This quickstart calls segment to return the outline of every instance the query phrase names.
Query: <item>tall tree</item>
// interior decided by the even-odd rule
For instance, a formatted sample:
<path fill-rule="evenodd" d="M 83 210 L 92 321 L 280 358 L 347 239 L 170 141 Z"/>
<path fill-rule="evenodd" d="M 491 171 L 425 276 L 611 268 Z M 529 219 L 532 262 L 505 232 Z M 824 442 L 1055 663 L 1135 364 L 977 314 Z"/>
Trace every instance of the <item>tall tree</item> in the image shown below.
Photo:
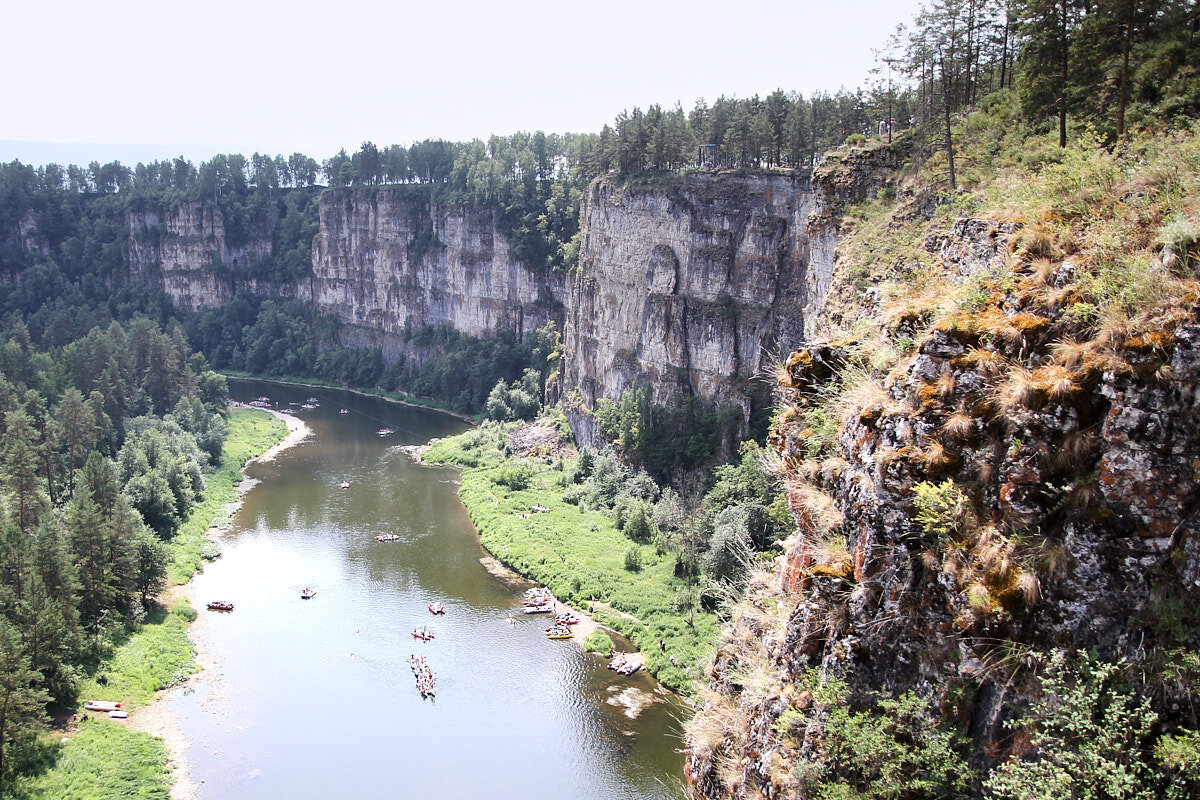
<path fill-rule="evenodd" d="M 13 755 L 18 755 L 33 742 L 37 734 L 46 727 L 45 705 L 51 698 L 40 688 L 41 675 L 32 668 L 18 631 L 10 621 L 0 615 L 0 789 L 7 780 L 12 770 Z"/>

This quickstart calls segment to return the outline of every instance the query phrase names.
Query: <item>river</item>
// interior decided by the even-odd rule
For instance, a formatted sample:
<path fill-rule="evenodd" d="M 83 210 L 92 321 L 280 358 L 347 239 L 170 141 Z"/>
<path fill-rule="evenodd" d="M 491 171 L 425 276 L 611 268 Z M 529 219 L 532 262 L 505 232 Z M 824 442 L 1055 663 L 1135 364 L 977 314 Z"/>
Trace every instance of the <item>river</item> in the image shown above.
<path fill-rule="evenodd" d="M 193 579 L 201 616 L 194 633 L 215 663 L 169 705 L 187 739 L 191 776 L 204 800 L 280 798 L 534 798 L 614 800 L 682 798 L 681 704 L 646 674 L 622 679 L 572 642 L 546 640 L 542 617 L 508 618 L 520 605 L 521 588 L 490 574 L 479 562 L 486 554 L 456 492 L 456 472 L 413 464 L 397 447 L 463 431 L 466 425 L 446 415 L 343 392 L 231 380 L 231 394 L 242 401 L 264 394 L 286 406 L 316 396 L 319 408 L 295 411 L 313 430 L 308 440 L 247 472 L 257 480 L 221 541 L 222 556 Z M 407 660 L 413 653 L 424 655 L 437 678 L 437 698 L 421 699 Z M 633 718 L 620 700 L 632 695 L 657 700 Z M 410 636 L 414 627 L 428 624 L 437 637 L 425 643 Z M 236 604 L 228 614 L 202 608 L 213 598 Z M 426 607 L 431 600 L 445 604 L 446 615 L 434 617 Z M 398 543 L 378 543 L 379 533 L 399 534 Z M 318 589 L 311 601 L 299 598 L 306 585 Z M 385 426 L 396 432 L 383 438 L 375 432 Z"/>

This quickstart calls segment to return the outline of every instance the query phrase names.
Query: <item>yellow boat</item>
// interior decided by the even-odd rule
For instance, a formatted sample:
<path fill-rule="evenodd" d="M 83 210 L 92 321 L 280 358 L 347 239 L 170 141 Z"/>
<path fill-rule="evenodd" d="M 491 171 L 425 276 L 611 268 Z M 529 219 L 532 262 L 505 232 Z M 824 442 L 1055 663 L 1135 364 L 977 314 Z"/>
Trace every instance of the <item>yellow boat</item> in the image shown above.
<path fill-rule="evenodd" d="M 568 639 L 573 637 L 573 631 L 569 628 L 565 626 L 556 626 L 547 630 L 547 637 L 551 639 Z"/>

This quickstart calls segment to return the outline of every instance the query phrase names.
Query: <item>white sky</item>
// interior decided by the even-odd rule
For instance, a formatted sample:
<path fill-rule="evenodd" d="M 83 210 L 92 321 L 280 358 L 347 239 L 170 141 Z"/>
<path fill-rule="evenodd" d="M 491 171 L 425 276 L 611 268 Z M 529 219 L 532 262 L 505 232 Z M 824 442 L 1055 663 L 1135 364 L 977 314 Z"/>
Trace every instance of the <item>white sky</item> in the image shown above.
<path fill-rule="evenodd" d="M 596 132 L 624 109 L 657 103 L 689 109 L 699 97 L 766 95 L 776 88 L 806 93 L 862 85 L 873 63 L 872 48 L 880 49 L 898 24 L 911 22 L 920 0 L 752 0 L 692 3 L 634 0 L 480 2 L 455 0 L 426 4 L 364 0 L 269 2 L 262 0 L 16 0 L 5 5 L 5 45 L 0 51 L 3 109 L 0 121 L 0 160 L 22 157 L 19 142 L 167 145 L 219 152 L 305 153 L 321 160 L 343 147 L 352 153 L 365 139 L 383 145 L 433 138 L 461 140 L 525 130 Z"/>

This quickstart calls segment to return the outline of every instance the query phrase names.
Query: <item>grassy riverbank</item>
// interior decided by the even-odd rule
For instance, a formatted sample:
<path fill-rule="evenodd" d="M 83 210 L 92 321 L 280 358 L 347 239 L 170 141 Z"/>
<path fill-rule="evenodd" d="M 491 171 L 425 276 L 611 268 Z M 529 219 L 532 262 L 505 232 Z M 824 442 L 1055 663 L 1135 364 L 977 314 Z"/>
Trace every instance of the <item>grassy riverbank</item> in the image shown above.
<path fill-rule="evenodd" d="M 64 744 L 47 738 L 47 771 L 22 781 L 14 789 L 14 797 L 32 800 L 100 800 L 106 798 L 167 798 L 171 784 L 168 755 L 162 740 L 105 719 L 84 719 Z M 119 700 L 129 710 L 150 704 L 157 692 L 184 681 L 193 671 L 194 649 L 186 629 L 197 613 L 184 599 L 168 608 L 153 606 L 142 624 L 112 642 L 112 651 L 95 672 L 81 682 L 79 697 L 85 699 Z M 200 569 L 208 530 L 225 522 L 237 502 L 241 471 L 248 460 L 267 450 L 286 436 L 288 427 L 275 416 L 260 410 L 236 409 L 230 413 L 226 443 L 221 462 L 205 472 L 206 488 L 203 502 L 195 507 L 171 543 L 170 581 L 175 584 L 185 583 Z"/>
<path fill-rule="evenodd" d="M 664 685 L 689 696 L 716 641 L 718 625 L 716 616 L 699 608 L 697 587 L 674 576 L 675 555 L 658 553 L 652 545 L 635 543 L 618 530 L 612 518 L 602 512 L 585 510 L 562 499 L 574 461 L 549 457 L 505 458 L 502 439 L 479 430 L 435 442 L 424 456 L 425 462 L 454 464 L 462 469 L 461 497 L 479 531 L 483 545 L 506 565 L 550 588 L 558 598 L 581 609 L 633 641 L 645 655 L 647 667 Z M 639 568 L 629 569 L 631 561 L 641 562 Z"/>

